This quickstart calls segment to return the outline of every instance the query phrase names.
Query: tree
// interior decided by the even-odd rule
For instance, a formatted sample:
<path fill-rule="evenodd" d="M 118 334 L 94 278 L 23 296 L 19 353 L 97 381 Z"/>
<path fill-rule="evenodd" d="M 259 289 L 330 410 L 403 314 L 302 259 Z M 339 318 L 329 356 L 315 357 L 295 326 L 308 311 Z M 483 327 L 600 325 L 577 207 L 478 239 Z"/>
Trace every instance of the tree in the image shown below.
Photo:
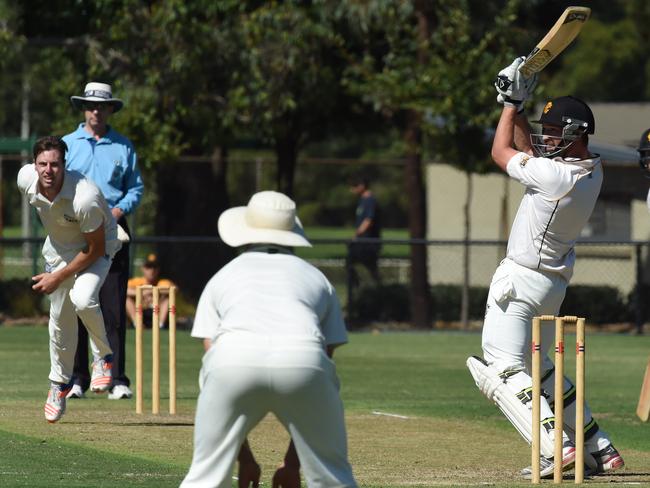
<path fill-rule="evenodd" d="M 235 42 L 231 46 L 239 69 L 230 71 L 227 111 L 226 116 L 233 124 L 244 124 L 255 135 L 271 145 L 277 157 L 277 190 L 293 196 L 294 177 L 299 150 L 309 142 L 323 139 L 330 128 L 345 117 L 348 106 L 339 82 L 344 65 L 340 53 L 344 42 L 342 37 L 332 29 L 331 21 L 327 15 L 326 2 L 307 2 L 289 1 L 261 3 L 253 8 L 242 9 L 232 23 Z"/>
<path fill-rule="evenodd" d="M 419 1 L 390 3 L 382 2 L 345 2 L 346 14 L 367 41 L 362 57 L 352 63 L 347 73 L 346 84 L 352 92 L 361 96 L 403 129 L 407 162 L 405 171 L 406 191 L 410 198 L 409 223 L 411 238 L 420 239 L 425 238 L 424 188 L 421 163 L 424 149 L 423 135 L 427 136 L 438 159 L 461 166 L 467 174 L 484 169 L 487 154 L 485 132 L 493 124 L 495 115 L 492 81 L 495 74 L 494 69 L 505 50 L 506 33 L 513 19 L 517 1 L 504 2 L 492 10 L 483 3 L 445 1 L 431 2 Z M 415 326 L 426 327 L 430 324 L 426 249 L 422 246 L 411 246 L 412 269 L 411 290 L 413 304 L 412 315 Z M 469 276 L 468 259 L 465 259 L 465 277 Z M 479 8 L 483 19 L 477 22 Z M 466 241 L 469 237 L 469 223 L 467 223 Z M 468 190 L 468 203 L 472 195 Z"/>
<path fill-rule="evenodd" d="M 308 141 L 322 139 L 330 126 L 335 126 L 347 112 L 338 80 L 343 64 L 338 56 L 342 39 L 332 32 L 322 9 L 323 3 L 237 1 L 177 0 L 146 2 L 127 0 L 117 3 L 109 0 L 81 1 L 75 10 L 68 0 L 58 0 L 51 25 L 42 16 L 48 9 L 41 0 L 30 0 L 21 8 L 18 22 L 40 56 L 33 66 L 38 71 L 63 67 L 60 77 L 34 76 L 41 83 L 53 83 L 34 92 L 50 100 L 37 115 L 45 121 L 43 132 L 67 133 L 79 117 L 69 107 L 69 96 L 91 79 L 111 82 L 116 92 L 127 101 L 127 108 L 111 121 L 116 127 L 134 141 L 145 173 L 146 199 L 154 209 L 156 235 L 216 235 L 217 216 L 230 205 L 227 189 L 228 148 L 242 137 L 269 143 L 278 154 L 277 188 L 291 195 L 298 151 Z M 210 272 L 230 256 L 178 255 L 168 259 L 163 249 L 161 260 L 183 288 L 196 295 Z M 174 164 L 180 155 L 211 155 L 212 162 L 178 166 Z M 66 30 L 75 36 L 66 38 Z"/>
<path fill-rule="evenodd" d="M 439 88 L 440 92 L 446 94 L 438 113 L 430 113 L 425 129 L 438 159 L 458 167 L 465 173 L 467 182 L 465 196 L 464 213 L 463 281 L 461 305 L 461 321 L 464 327 L 468 327 L 470 276 L 470 249 L 471 231 L 470 208 L 473 194 L 472 173 L 484 173 L 495 169 L 489 157 L 491 140 L 489 129 L 495 125 L 497 108 L 493 83 L 498 67 L 507 63 L 513 57 L 508 57 L 510 46 L 515 43 L 511 27 L 515 19 L 519 1 L 513 0 L 501 5 L 493 11 L 486 5 L 473 5 L 483 11 L 483 22 L 477 22 L 468 2 L 444 17 L 444 23 L 448 28 L 434 33 L 432 43 L 437 48 L 439 69 L 443 70 L 445 85 Z M 461 58 L 463 62 L 451 64 Z M 453 65 L 452 69 L 444 68 Z"/>
<path fill-rule="evenodd" d="M 240 8 L 237 2 L 212 2 L 207 0 L 146 2 L 126 0 L 118 4 L 107 0 L 95 2 L 97 10 L 87 48 L 88 79 L 112 79 L 117 90 L 128 102 L 127 109 L 119 114 L 120 129 L 134 141 L 141 163 L 146 170 L 146 198 L 154 195 L 156 235 L 175 236 L 217 236 L 217 216 L 230 205 L 226 183 L 228 149 L 236 133 L 224 120 L 224 95 L 228 88 L 224 73 L 233 68 L 223 56 L 221 46 L 227 43 L 227 30 L 221 27 Z M 232 256 L 232 250 L 220 245 L 212 252 L 176 252 L 170 247 L 160 248 L 162 264 L 190 297 L 196 298 L 211 275 Z M 182 164 L 175 164 L 181 154 L 190 155 L 211 155 L 212 161 Z"/>
<path fill-rule="evenodd" d="M 587 100 L 612 101 L 637 101 L 649 97 L 647 66 L 649 58 L 646 47 L 639 32 L 631 18 L 618 21 L 614 23 L 606 24 L 593 17 L 587 23 L 574 47 L 561 58 L 562 76 L 554 76 L 549 83 L 549 93 L 558 94 L 573 94 Z"/>
<path fill-rule="evenodd" d="M 100 10 L 111 15 L 99 15 L 89 54 L 93 73 L 104 74 L 118 81 L 130 99 L 130 110 L 123 120 L 147 164 L 156 167 L 158 194 L 166 196 L 157 203 L 156 232 L 163 235 L 215 235 L 217 215 L 229 205 L 226 181 L 228 148 L 239 138 L 248 137 L 271 144 L 277 155 L 277 189 L 291 195 L 298 152 L 307 141 L 320 139 L 343 112 L 339 80 L 342 63 L 337 57 L 341 40 L 330 28 L 319 3 L 307 4 L 299 2 L 171 1 L 143 3 L 135 0 L 126 0 L 116 12 L 112 1 L 101 2 Z M 181 154 L 212 155 L 213 164 L 194 165 L 191 171 L 181 171 L 165 163 L 176 159 Z M 205 260 L 206 256 L 186 256 L 179 263 L 176 255 L 173 264 L 176 276 L 187 274 L 188 287 L 201 282 L 191 270 L 198 268 L 191 260 Z M 203 263 L 200 269 L 213 269 Z"/>
<path fill-rule="evenodd" d="M 161 0 L 31 0 L 14 2 L 0 1 L 0 129 L 4 135 L 18 135 L 20 128 L 22 86 L 31 86 L 31 134 L 68 133 L 80 117 L 70 108 L 69 97 L 93 77 L 112 82 L 117 93 L 127 101 L 127 108 L 111 121 L 135 142 L 144 170 L 157 235 L 215 235 L 218 214 L 230 204 L 231 196 L 226 185 L 229 149 L 243 138 L 270 145 L 277 154 L 277 188 L 292 195 L 297 155 L 308 143 L 325 139 L 332 134 L 365 132 L 370 124 L 392 141 L 394 131 L 400 134 L 396 147 L 409 159 L 404 176 L 410 211 L 411 237 L 424 238 L 422 159 L 431 154 L 467 169 L 467 174 L 483 170 L 487 144 L 480 134 L 495 121 L 491 77 L 515 54 L 525 54 L 557 17 L 564 6 L 553 0 L 531 2 L 466 0 L 409 1 L 389 2 L 378 0 L 313 1 Z M 649 97 L 650 62 L 642 48 L 649 37 L 647 1 L 593 1 L 594 15 L 576 44 L 542 73 L 553 91 L 572 87 L 587 98 Z M 198 290 L 211 272 L 229 257 L 225 248 L 212 255 L 162 256 L 165 265 L 186 289 Z M 427 325 L 426 256 L 420 245 L 413 252 L 415 320 L 420 325 Z M 210 156 L 210 162 L 174 164 L 180 155 Z M 366 111 L 371 109 L 385 118 L 383 128 Z M 615 42 L 618 49 L 601 48 Z"/>
<path fill-rule="evenodd" d="M 350 92 L 364 100 L 393 123 L 398 123 L 402 131 L 407 162 L 404 170 L 405 190 L 409 197 L 409 230 L 411 239 L 425 239 L 425 201 L 422 168 L 421 116 L 422 110 L 421 97 L 428 94 L 428 87 L 423 75 L 425 68 L 423 56 L 429 28 L 428 18 L 423 12 L 417 11 L 412 2 L 359 2 L 349 1 L 342 4 L 338 14 L 349 22 L 351 31 L 356 37 L 359 49 L 350 51 L 350 64 L 343 81 Z M 426 247 L 421 245 L 411 245 L 411 315 L 414 326 L 423 328 L 430 326 L 430 301 L 428 285 Z"/>
<path fill-rule="evenodd" d="M 10 97 L 9 93 L 19 93 L 20 81 L 20 56 L 25 43 L 25 38 L 18 33 L 18 12 L 15 6 L 3 0 L 0 4 L 0 92 L 2 96 L 2 110 L 0 110 L 0 133 L 13 135 L 19 133 L 19 127 L 12 128 L 16 123 L 16 115 L 21 113 L 15 103 L 20 103 L 17 96 Z"/>

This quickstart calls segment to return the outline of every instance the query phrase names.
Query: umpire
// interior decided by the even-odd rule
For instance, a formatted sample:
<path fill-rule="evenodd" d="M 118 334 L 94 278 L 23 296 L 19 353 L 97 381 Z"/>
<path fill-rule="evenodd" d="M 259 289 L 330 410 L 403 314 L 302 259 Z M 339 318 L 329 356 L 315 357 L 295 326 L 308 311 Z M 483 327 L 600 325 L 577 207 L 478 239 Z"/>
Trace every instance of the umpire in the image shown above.
<path fill-rule="evenodd" d="M 130 382 L 125 370 L 126 306 L 127 284 L 129 276 L 129 256 L 127 215 L 133 212 L 139 204 L 143 194 L 144 186 L 137 163 L 137 154 L 129 139 L 115 131 L 108 123 L 110 116 L 122 108 L 123 101 L 113 96 L 111 86 L 105 83 L 91 82 L 86 85 L 83 96 L 71 96 L 71 104 L 84 113 L 84 120 L 76 130 L 63 138 L 68 146 L 66 161 L 67 169 L 76 170 L 93 180 L 103 193 L 119 226 L 122 249 L 115 255 L 113 263 L 100 292 L 100 301 L 108 338 L 114 353 L 113 364 L 113 383 L 108 399 L 131 398 Z M 67 397 L 71 398 L 82 398 L 89 384 L 88 359 L 88 335 L 80 323 L 78 345 L 75 358 L 74 385 Z"/>

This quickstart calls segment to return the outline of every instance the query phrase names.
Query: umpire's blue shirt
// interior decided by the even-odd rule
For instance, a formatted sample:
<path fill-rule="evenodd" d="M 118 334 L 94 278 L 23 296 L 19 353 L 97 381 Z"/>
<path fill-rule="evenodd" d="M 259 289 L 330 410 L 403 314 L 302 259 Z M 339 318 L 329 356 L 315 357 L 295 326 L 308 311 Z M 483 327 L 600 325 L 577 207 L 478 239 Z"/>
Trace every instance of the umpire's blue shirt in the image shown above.
<path fill-rule="evenodd" d="M 63 137 L 68 149 L 66 156 L 66 169 L 78 171 L 93 181 L 100 189 L 111 208 L 118 207 L 126 214 L 130 214 L 138 205 L 143 193 L 144 187 L 140 172 L 137 165 L 137 155 L 131 142 L 127 138 L 115 131 L 109 126 L 106 134 L 100 140 L 96 140 L 84 129 L 85 123 L 81 123 L 77 130 Z"/>

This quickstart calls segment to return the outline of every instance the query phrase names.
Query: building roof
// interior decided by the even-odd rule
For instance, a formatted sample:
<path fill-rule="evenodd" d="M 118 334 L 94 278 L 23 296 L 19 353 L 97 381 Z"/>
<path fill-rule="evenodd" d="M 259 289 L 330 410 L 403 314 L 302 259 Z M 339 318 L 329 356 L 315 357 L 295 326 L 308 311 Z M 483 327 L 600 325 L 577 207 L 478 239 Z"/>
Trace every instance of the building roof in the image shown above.
<path fill-rule="evenodd" d="M 594 114 L 596 122 L 596 131 L 592 138 L 594 142 L 624 146 L 635 148 L 637 147 L 642 133 L 650 127 L 650 103 L 643 103 L 639 102 L 631 103 L 595 103 L 588 103 Z"/>
<path fill-rule="evenodd" d="M 603 162 L 611 166 L 622 166 L 620 167 L 632 166 L 636 169 L 638 169 L 638 165 L 639 153 L 634 149 L 628 146 L 604 143 L 597 140 L 590 140 L 589 147 L 591 151 L 600 155 Z"/>

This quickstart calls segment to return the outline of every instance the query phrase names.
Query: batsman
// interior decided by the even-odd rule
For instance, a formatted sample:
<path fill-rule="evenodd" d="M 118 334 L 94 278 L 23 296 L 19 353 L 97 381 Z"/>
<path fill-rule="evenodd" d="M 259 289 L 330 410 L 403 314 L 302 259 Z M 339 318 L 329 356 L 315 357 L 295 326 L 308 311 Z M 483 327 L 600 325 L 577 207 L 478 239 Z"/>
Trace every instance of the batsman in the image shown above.
<path fill-rule="evenodd" d="M 536 86 L 536 75 L 525 79 L 518 69 L 525 57 L 518 57 L 498 74 L 495 86 L 498 93 L 497 100 L 503 107 L 494 138 L 491 152 L 494 163 L 525 188 L 509 237 L 506 256 L 497 267 L 490 285 L 482 334 L 483 359 L 472 355 L 466 363 L 479 389 L 494 402 L 529 444 L 532 426 L 530 353 L 532 317 L 542 315 L 558 315 L 575 263 L 575 245 L 593 210 L 602 185 L 603 173 L 600 157 L 588 149 L 589 134 L 594 134 L 595 124 L 592 112 L 586 103 L 572 96 L 563 96 L 546 102 L 539 118 L 533 122 L 541 125 L 540 133 L 533 133 L 524 113 L 524 105 Z M 545 324 L 542 329 L 541 454 L 541 477 L 552 477 L 555 462 L 561 462 L 564 470 L 570 469 L 575 463 L 575 428 L 585 429 L 585 474 L 592 475 L 620 468 L 625 463 L 607 435 L 594 420 L 586 402 L 584 408 L 585 426 L 576 426 L 575 386 L 565 376 L 563 400 L 554 398 L 554 365 L 546 353 L 555 340 L 552 324 Z M 554 430 L 554 401 L 564 401 L 563 460 L 553 460 Z M 520 473 L 530 479 L 532 470 L 529 466 Z"/>

